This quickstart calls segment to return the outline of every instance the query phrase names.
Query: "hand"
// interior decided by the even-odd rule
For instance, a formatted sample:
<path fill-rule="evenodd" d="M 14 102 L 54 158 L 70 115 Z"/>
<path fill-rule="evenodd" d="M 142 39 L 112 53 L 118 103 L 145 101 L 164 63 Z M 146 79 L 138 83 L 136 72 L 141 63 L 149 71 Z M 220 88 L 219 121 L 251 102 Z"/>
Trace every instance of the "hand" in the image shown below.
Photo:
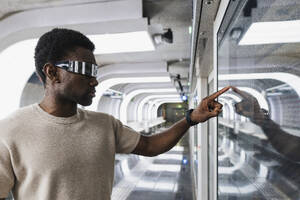
<path fill-rule="evenodd" d="M 228 86 L 217 92 L 203 99 L 199 105 L 197 107 L 191 114 L 191 120 L 195 122 L 204 122 L 213 117 L 216 117 L 222 110 L 223 105 L 216 101 L 215 99 L 219 96 L 224 93 L 232 87 L 230 86 Z"/>
<path fill-rule="evenodd" d="M 232 87 L 233 91 L 240 95 L 243 98 L 241 102 L 235 104 L 235 108 L 237 113 L 246 117 L 251 118 L 249 119 L 255 123 L 260 123 L 258 122 L 264 119 L 264 114 L 261 109 L 259 104 L 256 98 L 255 98 L 251 95 L 236 88 L 237 87 Z"/>

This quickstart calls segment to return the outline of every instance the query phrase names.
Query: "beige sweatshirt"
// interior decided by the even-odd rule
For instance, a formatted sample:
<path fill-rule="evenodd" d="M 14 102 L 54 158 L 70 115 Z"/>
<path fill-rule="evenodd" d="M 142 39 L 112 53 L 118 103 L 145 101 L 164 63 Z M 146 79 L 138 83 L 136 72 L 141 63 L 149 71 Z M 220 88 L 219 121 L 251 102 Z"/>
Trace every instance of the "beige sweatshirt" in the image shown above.
<path fill-rule="evenodd" d="M 106 114 L 78 109 L 77 114 L 68 118 L 56 117 L 43 111 L 37 103 L 20 109 L 5 119 L 0 121 L 0 198 L 7 197 L 10 190 L 12 190 L 15 200 L 109 200 L 111 194 L 113 182 L 115 153 L 129 153 L 133 151 L 139 141 L 140 135 L 133 130 L 121 124 L 121 122 Z"/>

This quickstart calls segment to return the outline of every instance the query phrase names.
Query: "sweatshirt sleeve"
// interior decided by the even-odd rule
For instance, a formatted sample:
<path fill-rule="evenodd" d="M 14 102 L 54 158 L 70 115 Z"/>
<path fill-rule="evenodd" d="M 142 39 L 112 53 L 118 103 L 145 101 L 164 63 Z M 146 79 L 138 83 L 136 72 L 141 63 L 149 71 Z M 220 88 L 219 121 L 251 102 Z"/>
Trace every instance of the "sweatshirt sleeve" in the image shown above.
<path fill-rule="evenodd" d="M 112 117 L 114 129 L 116 140 L 116 153 L 123 153 L 127 154 L 132 152 L 134 150 L 138 143 L 140 138 L 140 134 L 131 128 L 122 124 L 120 121 Z"/>
<path fill-rule="evenodd" d="M 11 162 L 10 155 L 9 151 L 2 141 L 0 139 L 0 198 L 4 198 L 8 197 L 10 191 L 13 187 L 14 185 L 14 175 Z"/>

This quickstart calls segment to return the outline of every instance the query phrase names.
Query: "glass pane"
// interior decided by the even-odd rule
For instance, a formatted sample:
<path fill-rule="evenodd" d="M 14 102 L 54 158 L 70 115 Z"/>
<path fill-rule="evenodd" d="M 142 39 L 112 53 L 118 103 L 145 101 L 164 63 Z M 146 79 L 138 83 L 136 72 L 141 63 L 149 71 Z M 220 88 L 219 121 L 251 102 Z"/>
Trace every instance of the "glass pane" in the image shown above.
<path fill-rule="evenodd" d="M 193 155 L 194 153 L 194 161 L 193 159 L 194 164 L 194 168 L 195 184 L 195 188 L 199 187 L 198 186 L 198 156 L 199 158 L 198 153 L 199 153 L 198 148 L 198 126 L 194 126 L 193 128 L 194 134 L 194 148 L 193 148 L 194 150 Z M 198 104 L 198 97 L 197 90 L 196 90 L 193 95 L 193 108 L 196 108 Z"/>
<path fill-rule="evenodd" d="M 300 0 L 243 0 L 239 1 L 231 1 L 217 35 L 218 45 L 218 88 L 230 85 L 238 88 L 219 97 L 224 106 L 222 115 L 218 118 L 218 199 L 257 199 L 261 200 L 268 199 L 289 199 L 296 200 L 300 199 L 300 69 Z"/>
<path fill-rule="evenodd" d="M 214 157 L 215 152 L 214 148 L 215 148 L 214 142 L 213 138 L 214 140 L 213 134 L 215 130 L 214 129 L 215 124 L 211 121 L 208 121 L 208 144 L 208 184 L 209 182 L 208 189 L 208 193 L 209 199 L 213 200 L 215 196 L 214 191 L 215 186 L 214 188 L 215 181 L 214 177 L 215 169 L 215 155 Z M 214 92 L 214 84 L 212 80 L 208 85 L 208 93 L 211 94 Z"/>

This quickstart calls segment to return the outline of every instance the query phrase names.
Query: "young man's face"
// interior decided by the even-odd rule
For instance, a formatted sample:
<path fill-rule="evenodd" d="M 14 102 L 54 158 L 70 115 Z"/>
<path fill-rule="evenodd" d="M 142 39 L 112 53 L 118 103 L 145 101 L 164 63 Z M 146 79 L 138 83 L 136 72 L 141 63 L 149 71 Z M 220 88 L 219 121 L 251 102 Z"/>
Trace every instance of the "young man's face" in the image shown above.
<path fill-rule="evenodd" d="M 84 106 L 91 105 L 92 99 L 95 95 L 95 88 L 98 84 L 96 78 L 70 72 L 63 69 L 58 68 L 60 75 L 61 82 L 59 88 L 59 96 L 66 100 L 72 101 Z M 76 51 L 71 52 L 66 56 L 64 60 L 68 60 L 85 62 L 90 63 L 96 64 L 96 61 L 92 51 L 81 47 L 79 47 L 74 50 Z"/>

